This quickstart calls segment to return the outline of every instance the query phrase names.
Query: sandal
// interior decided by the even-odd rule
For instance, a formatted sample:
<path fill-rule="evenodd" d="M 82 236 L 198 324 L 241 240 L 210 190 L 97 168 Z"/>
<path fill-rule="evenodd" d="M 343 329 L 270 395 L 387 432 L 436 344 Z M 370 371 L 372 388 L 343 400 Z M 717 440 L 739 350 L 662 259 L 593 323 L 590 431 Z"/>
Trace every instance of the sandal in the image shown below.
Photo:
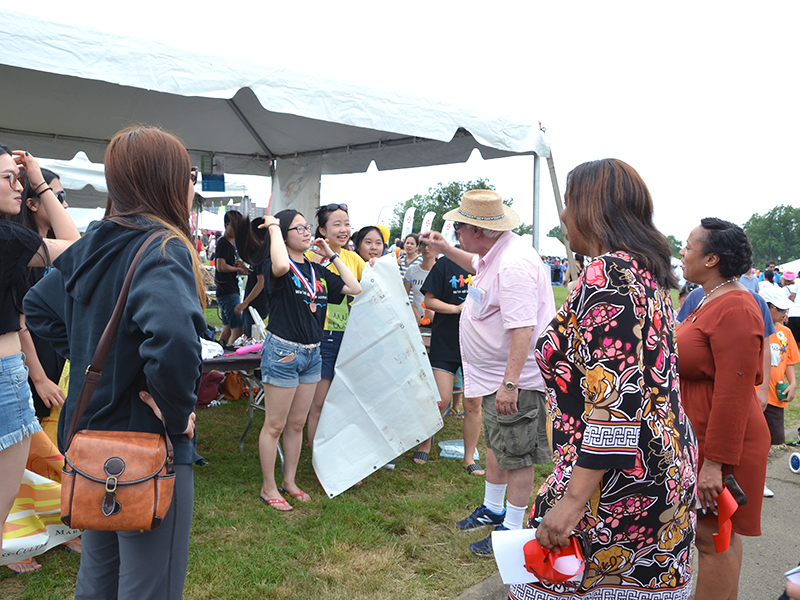
<path fill-rule="evenodd" d="M 279 492 L 289 497 L 297 500 L 300 502 L 309 502 L 311 499 L 310 495 L 303 491 L 298 488 L 299 491 L 296 493 L 289 493 L 284 487 L 279 487 Z"/>
<path fill-rule="evenodd" d="M 259 495 L 259 499 L 266 505 L 280 512 L 288 512 L 293 510 L 293 507 L 283 498 L 272 498 L 266 499 Z M 279 508 L 279 506 L 283 506 L 283 508 Z"/>
<path fill-rule="evenodd" d="M 24 560 L 6 564 L 6 567 L 13 572 L 18 575 L 37 571 L 43 566 L 37 562 L 33 557 Z"/>
<path fill-rule="evenodd" d="M 423 465 L 427 464 L 429 456 L 429 452 L 419 451 L 415 451 L 412 457 L 413 462 L 419 465 Z"/>
<path fill-rule="evenodd" d="M 470 475 L 481 476 L 485 475 L 485 471 L 482 466 L 476 463 L 472 463 L 465 468 L 469 476 Z"/>

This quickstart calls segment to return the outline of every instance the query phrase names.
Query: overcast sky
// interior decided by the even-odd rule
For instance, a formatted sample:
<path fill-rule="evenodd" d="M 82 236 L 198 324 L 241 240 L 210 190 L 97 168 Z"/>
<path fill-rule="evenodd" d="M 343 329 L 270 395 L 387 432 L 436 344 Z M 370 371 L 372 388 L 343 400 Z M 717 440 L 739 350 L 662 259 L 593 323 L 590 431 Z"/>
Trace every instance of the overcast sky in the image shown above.
<path fill-rule="evenodd" d="M 176 3 L 142 0 L 134 3 L 35 1 L 26 5 L 0 0 L 0 6 L 26 11 L 42 11 L 65 22 L 145 37 L 205 53 L 241 56 L 250 61 L 296 69 L 483 108 L 547 126 L 562 192 L 568 171 L 581 162 L 607 157 L 621 158 L 639 171 L 654 196 L 657 226 L 683 240 L 703 216 L 718 216 L 742 224 L 755 212 L 763 213 L 778 204 L 798 205 L 798 192 L 791 174 L 798 169 L 800 43 L 798 2 L 597 2 L 519 1 L 289 2 L 284 4 L 245 1 Z M 488 178 L 504 197 L 512 197 L 524 220 L 530 223 L 532 207 L 532 158 L 524 157 L 400 171 L 323 177 L 322 202 L 348 202 L 355 224 L 374 222 L 380 209 L 452 180 Z M 542 161 L 541 234 L 558 223 L 546 163 Z"/>

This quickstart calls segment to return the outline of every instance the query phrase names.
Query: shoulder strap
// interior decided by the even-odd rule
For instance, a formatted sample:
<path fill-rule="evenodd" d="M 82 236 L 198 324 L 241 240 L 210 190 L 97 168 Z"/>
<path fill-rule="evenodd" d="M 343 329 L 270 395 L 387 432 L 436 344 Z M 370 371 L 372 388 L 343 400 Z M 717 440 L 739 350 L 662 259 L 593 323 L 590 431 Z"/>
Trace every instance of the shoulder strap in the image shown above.
<path fill-rule="evenodd" d="M 145 250 L 154 239 L 165 234 L 165 230 L 159 230 L 149 235 L 138 250 L 128 270 L 112 315 L 100 338 L 91 362 L 86 371 L 86 376 L 79 395 L 77 403 L 71 417 L 65 445 L 65 453 L 69 447 L 87 407 L 98 384 L 102 371 L 120 322 L 136 267 Z M 162 416 L 170 463 L 173 456 L 173 448 Z"/>

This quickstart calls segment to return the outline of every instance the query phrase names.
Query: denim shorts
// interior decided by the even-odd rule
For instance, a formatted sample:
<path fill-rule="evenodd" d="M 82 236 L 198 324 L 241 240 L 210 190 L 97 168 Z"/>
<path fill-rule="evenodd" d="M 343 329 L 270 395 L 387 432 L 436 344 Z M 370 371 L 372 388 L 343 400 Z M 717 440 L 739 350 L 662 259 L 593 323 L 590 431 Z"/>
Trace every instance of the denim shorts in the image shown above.
<path fill-rule="evenodd" d="M 22 441 L 26 437 L 42 430 L 35 415 L 32 395 L 28 382 L 28 369 L 24 363 L 24 357 L 22 353 L 12 355 L 0 358 L 0 451 Z"/>
<path fill-rule="evenodd" d="M 319 344 L 308 346 L 281 339 L 268 332 L 262 348 L 261 364 L 262 382 L 278 387 L 293 388 L 300 384 L 315 383 L 320 382 L 322 361 Z"/>
<path fill-rule="evenodd" d="M 513 470 L 537 464 L 548 464 L 551 460 L 550 446 L 547 437 L 547 416 L 544 392 L 519 389 L 517 405 L 518 412 L 510 415 L 499 415 L 495 408 L 496 393 L 483 397 L 484 431 L 486 445 L 494 451 L 500 469 Z"/>
<path fill-rule="evenodd" d="M 320 347 L 322 360 L 322 370 L 321 377 L 330 380 L 334 379 L 334 369 L 341 345 L 344 333 L 343 331 L 330 331 L 324 330 Z"/>
<path fill-rule="evenodd" d="M 220 308 L 222 324 L 227 325 L 233 329 L 243 326 L 242 316 L 235 313 L 234 308 L 241 302 L 241 298 L 239 294 L 230 294 L 216 298 Z"/>

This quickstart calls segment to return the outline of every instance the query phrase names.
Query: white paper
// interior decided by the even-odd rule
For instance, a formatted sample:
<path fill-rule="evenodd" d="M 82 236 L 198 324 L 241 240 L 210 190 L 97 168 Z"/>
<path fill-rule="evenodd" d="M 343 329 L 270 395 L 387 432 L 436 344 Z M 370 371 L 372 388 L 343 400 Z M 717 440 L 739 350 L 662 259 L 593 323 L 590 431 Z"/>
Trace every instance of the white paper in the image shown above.
<path fill-rule="evenodd" d="M 503 583 L 507 585 L 512 584 L 538 582 L 537 578 L 525 568 L 525 561 L 523 549 L 524 545 L 535 538 L 536 529 L 522 529 L 520 530 L 509 530 L 493 531 L 491 535 L 495 560 L 498 566 Z"/>
<path fill-rule="evenodd" d="M 354 300 L 335 368 L 335 376 L 325 400 L 314 440 L 312 463 L 318 478 L 329 497 L 336 496 L 398 456 L 429 438 L 443 426 L 438 406 L 438 393 L 424 346 L 393 255 L 387 255 L 377 261 L 374 268 L 366 265 L 361 282 L 363 292 Z"/>
<path fill-rule="evenodd" d="M 536 529 L 522 529 L 520 530 L 504 530 L 492 532 L 492 545 L 495 559 L 497 564 L 504 584 L 513 584 L 537 582 L 538 578 L 525 568 L 524 545 L 535 538 Z M 575 572 L 580 566 L 580 560 L 572 554 L 555 559 L 554 566 L 561 573 Z M 583 576 L 582 571 L 569 581 L 580 582 Z"/>

